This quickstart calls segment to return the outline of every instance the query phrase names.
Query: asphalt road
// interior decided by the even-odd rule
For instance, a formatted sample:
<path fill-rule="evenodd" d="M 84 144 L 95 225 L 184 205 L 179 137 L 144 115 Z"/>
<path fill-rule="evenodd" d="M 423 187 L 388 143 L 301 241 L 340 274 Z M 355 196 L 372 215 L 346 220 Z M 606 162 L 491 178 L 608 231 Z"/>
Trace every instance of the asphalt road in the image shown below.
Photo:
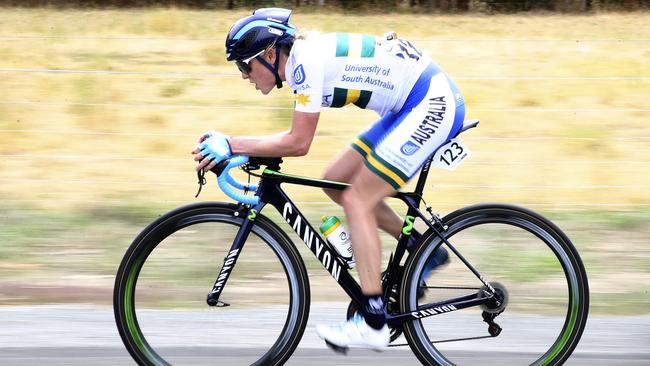
<path fill-rule="evenodd" d="M 84 365 L 107 366 L 136 365 L 126 351 L 118 348 L 106 348 L 92 347 L 72 348 L 5 348 L 0 351 L 0 364 L 4 365 L 39 366 L 43 365 L 80 366 Z M 286 365 L 300 366 L 349 365 L 379 366 L 414 365 L 420 365 L 416 358 L 407 350 L 391 350 L 380 353 L 359 350 L 350 353 L 346 356 L 338 355 L 326 349 L 304 349 L 299 348 Z M 645 366 L 650 365 L 650 359 L 647 354 L 589 354 L 578 352 L 564 365 L 583 366 L 603 366 L 608 365 Z M 236 365 L 240 359 L 255 350 L 238 349 L 224 350 L 228 352 L 229 357 L 221 357 L 217 363 L 207 363 L 205 355 L 213 350 L 208 351 L 204 349 L 184 349 L 187 356 L 181 359 L 187 364 L 198 365 Z M 480 352 L 453 353 L 461 365 L 480 366 L 497 365 L 496 363 L 486 363 Z M 518 365 L 525 354 L 511 353 L 499 355 L 500 365 Z"/>
<path fill-rule="evenodd" d="M 14 307 L 0 308 L 0 365 L 44 365 L 63 366 L 92 365 L 133 365 L 134 363 L 122 345 L 115 326 L 111 309 L 92 306 L 40 306 L 36 307 Z M 601 317 L 591 316 L 580 344 L 566 365 L 650 365 L 650 317 Z M 333 316 L 339 317 L 345 304 L 314 304 L 312 308 L 309 325 L 299 347 L 287 364 L 316 366 L 325 365 L 416 365 L 420 364 L 408 347 L 395 347 L 381 353 L 362 350 L 351 350 L 346 357 L 328 350 L 314 334 L 314 325 Z M 207 347 L 198 339 L 182 337 L 187 343 L 178 346 L 164 345 L 162 352 L 176 355 L 176 362 L 193 365 L 213 364 L 224 365 L 236 365 L 249 356 L 259 353 L 254 341 L 232 340 L 236 347 L 226 348 Z M 500 365 L 517 365 L 526 359 L 528 348 L 523 344 L 506 353 L 487 353 L 489 349 L 449 349 L 450 354 L 457 363 L 464 365 L 491 365 L 487 359 L 498 359 Z M 542 318 L 538 324 L 544 323 Z"/>

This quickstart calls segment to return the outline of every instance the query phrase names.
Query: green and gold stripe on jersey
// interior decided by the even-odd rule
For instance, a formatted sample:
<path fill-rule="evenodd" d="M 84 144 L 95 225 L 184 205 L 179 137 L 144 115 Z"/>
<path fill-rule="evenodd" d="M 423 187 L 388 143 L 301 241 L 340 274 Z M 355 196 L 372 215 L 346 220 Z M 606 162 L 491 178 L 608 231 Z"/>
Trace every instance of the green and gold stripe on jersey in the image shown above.
<path fill-rule="evenodd" d="M 365 138 L 361 136 L 358 137 L 357 136 L 353 142 L 352 141 L 351 147 L 358 151 L 361 155 L 365 158 L 371 153 L 374 148 L 374 146 L 370 141 Z"/>
<path fill-rule="evenodd" d="M 398 189 L 406 184 L 409 179 L 404 173 L 380 157 L 374 152 L 372 152 L 366 156 L 366 160 L 365 165 L 372 171 L 392 186 L 393 188 Z"/>
<path fill-rule="evenodd" d="M 376 41 L 374 36 L 349 33 L 336 33 L 336 57 L 350 57 L 355 58 L 359 57 L 364 58 L 374 57 Z"/>
<path fill-rule="evenodd" d="M 336 57 L 363 58 L 367 58 L 374 57 L 376 41 L 374 36 L 350 33 L 336 33 Z M 334 88 L 333 98 L 330 107 L 339 108 L 351 103 L 365 109 L 369 102 L 372 95 L 372 91 L 338 88 Z"/>
<path fill-rule="evenodd" d="M 361 108 L 365 109 L 369 102 L 372 95 L 372 91 L 362 90 L 358 90 L 339 88 L 335 87 L 333 93 L 332 102 L 330 106 L 334 108 L 342 107 L 348 104 L 352 103 L 356 105 Z"/>
<path fill-rule="evenodd" d="M 374 146 L 370 141 L 360 135 L 352 142 L 351 146 L 365 158 L 365 165 L 372 171 L 393 187 L 393 188 L 398 189 L 406 184 L 409 179 L 410 178 L 401 171 L 380 157 L 374 152 Z"/>

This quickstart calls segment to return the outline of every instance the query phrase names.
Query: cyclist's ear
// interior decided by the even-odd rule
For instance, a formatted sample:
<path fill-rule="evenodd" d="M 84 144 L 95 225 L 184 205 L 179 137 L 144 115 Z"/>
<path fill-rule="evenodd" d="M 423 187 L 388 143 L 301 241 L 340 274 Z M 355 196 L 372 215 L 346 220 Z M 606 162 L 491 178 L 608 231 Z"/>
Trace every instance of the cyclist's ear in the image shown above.
<path fill-rule="evenodd" d="M 276 51 L 275 47 L 271 47 L 267 48 L 263 55 L 266 60 L 271 64 L 273 64 L 275 61 L 276 55 Z"/>

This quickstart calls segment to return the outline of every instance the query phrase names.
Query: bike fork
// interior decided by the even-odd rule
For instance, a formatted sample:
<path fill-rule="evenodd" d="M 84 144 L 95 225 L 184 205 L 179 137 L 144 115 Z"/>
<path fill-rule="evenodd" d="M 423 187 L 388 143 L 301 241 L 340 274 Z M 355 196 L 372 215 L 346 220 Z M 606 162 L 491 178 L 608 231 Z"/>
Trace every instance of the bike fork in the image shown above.
<path fill-rule="evenodd" d="M 221 307 L 230 306 L 230 304 L 220 301 L 219 302 L 219 297 L 225 286 L 227 281 L 235 266 L 237 260 L 249 235 L 252 230 L 257 212 L 262 209 L 259 204 L 255 209 L 245 210 L 238 209 L 235 213 L 235 216 L 240 216 L 244 214 L 247 214 L 240 228 L 235 237 L 230 249 L 226 255 L 223 264 L 211 291 L 207 296 L 206 302 L 210 306 L 214 306 Z"/>

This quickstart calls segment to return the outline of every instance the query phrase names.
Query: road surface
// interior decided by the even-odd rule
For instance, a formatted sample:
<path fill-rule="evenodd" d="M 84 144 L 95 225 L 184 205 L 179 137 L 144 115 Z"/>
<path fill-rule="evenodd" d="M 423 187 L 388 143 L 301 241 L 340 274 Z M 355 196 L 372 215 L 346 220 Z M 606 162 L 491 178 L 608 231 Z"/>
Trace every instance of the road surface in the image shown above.
<path fill-rule="evenodd" d="M 0 307 L 0 365 L 51 365 L 55 366 L 108 365 L 114 366 L 135 364 L 123 346 L 115 326 L 111 308 L 94 306 L 51 306 Z M 567 365 L 650 365 L 650 317 L 607 317 L 591 316 L 581 341 Z M 316 366 L 325 365 L 420 365 L 408 347 L 395 347 L 381 353 L 361 350 L 351 350 L 346 357 L 330 351 L 315 334 L 314 325 L 341 315 L 346 304 L 313 304 L 307 329 L 299 347 L 287 364 Z M 254 341 L 232 339 L 233 348 L 206 347 L 200 340 L 189 337 L 183 337 L 187 344 L 165 345 L 163 351 L 175 354 L 179 363 L 195 365 L 207 364 L 234 365 L 251 355 L 259 353 Z M 472 349 L 450 349 L 450 353 L 459 364 L 466 365 L 491 365 L 485 361 L 487 349 L 476 348 Z M 497 354 L 503 364 L 520 364 L 527 354 L 527 347 L 522 345 L 511 352 Z M 220 360 L 216 363 L 208 363 L 212 356 Z"/>

